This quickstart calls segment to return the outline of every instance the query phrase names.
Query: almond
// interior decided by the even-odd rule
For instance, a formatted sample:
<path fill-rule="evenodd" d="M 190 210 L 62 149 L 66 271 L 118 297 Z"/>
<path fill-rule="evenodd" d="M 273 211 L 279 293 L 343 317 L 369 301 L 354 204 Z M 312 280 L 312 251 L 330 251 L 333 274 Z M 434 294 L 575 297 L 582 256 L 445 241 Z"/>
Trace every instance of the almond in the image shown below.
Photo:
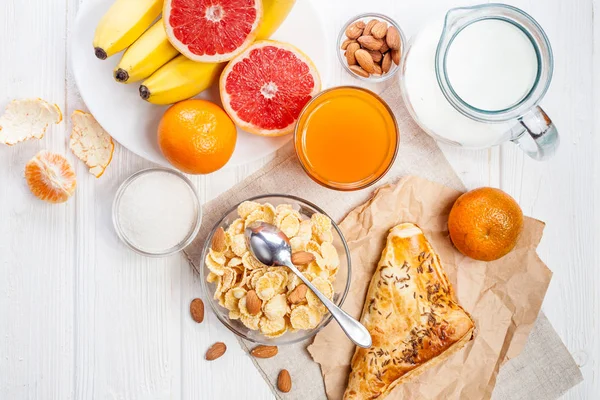
<path fill-rule="evenodd" d="M 382 75 L 382 69 L 380 65 L 376 64 L 374 66 L 374 70 L 373 74 L 376 75 Z"/>
<path fill-rule="evenodd" d="M 226 250 L 227 246 L 226 241 L 226 237 L 224 229 L 220 226 L 215 232 L 212 239 L 211 246 L 212 250 L 216 251 L 217 252 L 222 252 Z"/>
<path fill-rule="evenodd" d="M 357 65 L 352 65 L 348 67 L 350 68 L 350 70 L 355 74 L 362 77 L 368 78 L 371 75 L 359 66 Z"/>
<path fill-rule="evenodd" d="M 348 65 L 356 65 L 355 53 L 359 48 L 360 50 L 360 46 L 361 45 L 356 42 L 355 43 L 351 43 L 348 47 L 345 53 Z"/>
<path fill-rule="evenodd" d="M 357 39 L 361 46 L 366 49 L 371 50 L 380 50 L 380 49 L 383 45 L 384 41 L 380 39 L 375 38 L 372 36 L 368 35 L 366 36 L 361 36 Z"/>
<path fill-rule="evenodd" d="M 262 302 L 260 298 L 259 298 L 254 290 L 251 290 L 247 292 L 246 299 L 246 306 L 248 310 L 248 311 L 251 315 L 255 315 L 259 313 L 260 311 L 262 306 Z"/>
<path fill-rule="evenodd" d="M 297 304 L 302 302 L 306 299 L 306 295 L 308 288 L 305 284 L 300 284 L 289 293 L 288 297 L 288 301 L 293 304 Z"/>
<path fill-rule="evenodd" d="M 371 19 L 366 25 L 362 34 L 365 35 L 369 35 L 371 34 L 371 30 L 379 21 L 376 19 Z"/>
<path fill-rule="evenodd" d="M 391 53 L 393 62 L 397 65 L 401 64 L 400 63 L 400 51 L 398 50 L 392 50 Z"/>
<path fill-rule="evenodd" d="M 309 252 L 301 251 L 292 254 L 291 258 L 292 264 L 297 265 L 306 265 L 313 261 L 317 260 L 316 259 L 315 255 Z"/>
<path fill-rule="evenodd" d="M 282 392 L 287 393 L 291 390 L 292 386 L 292 382 L 291 377 L 288 371 L 284 369 L 282 370 L 281 370 L 278 376 L 277 383 L 278 389 Z"/>
<path fill-rule="evenodd" d="M 357 41 L 353 39 L 347 39 L 342 43 L 341 48 L 342 50 L 346 50 L 348 46 L 352 43 L 357 43 Z"/>
<path fill-rule="evenodd" d="M 384 73 L 388 73 L 390 70 L 392 66 L 392 57 L 391 52 L 387 52 L 384 56 L 381 65 L 383 74 Z"/>
<path fill-rule="evenodd" d="M 204 318 L 204 304 L 202 300 L 198 298 L 194 298 L 190 304 L 190 313 L 192 317 L 193 320 L 198 323 L 202 323 Z"/>
<path fill-rule="evenodd" d="M 389 51 L 389 47 L 385 41 L 384 42 L 382 46 L 379 50 L 382 54 L 384 54 Z"/>
<path fill-rule="evenodd" d="M 273 357 L 278 354 L 278 347 L 276 346 L 270 346 L 260 345 L 256 347 L 251 351 L 251 355 L 257 358 L 269 358 Z"/>
<path fill-rule="evenodd" d="M 378 39 L 381 39 L 386 36 L 386 34 L 388 30 L 388 24 L 384 21 L 380 21 L 372 27 L 370 34 L 374 37 Z"/>
<path fill-rule="evenodd" d="M 382 53 L 379 51 L 374 51 L 370 50 L 368 51 L 371 56 L 373 61 L 376 63 L 380 63 L 383 57 Z"/>
<path fill-rule="evenodd" d="M 386 42 L 390 49 L 395 50 L 400 50 L 401 42 L 399 31 L 393 26 L 390 26 L 387 30 L 386 38 Z"/>
<path fill-rule="evenodd" d="M 207 351 L 205 355 L 205 359 L 209 361 L 215 360 L 216 359 L 220 357 L 225 353 L 227 348 L 225 344 L 222 342 L 218 342 L 214 344 L 207 350 Z"/>
<path fill-rule="evenodd" d="M 367 50 L 361 49 L 356 51 L 355 56 L 357 62 L 365 71 L 369 73 L 373 73 L 374 71 L 374 64 L 375 66 L 373 59 Z"/>
<path fill-rule="evenodd" d="M 365 23 L 362 21 L 356 21 L 347 28 L 345 32 L 346 36 L 350 39 L 356 39 L 361 36 L 363 32 L 365 27 Z"/>

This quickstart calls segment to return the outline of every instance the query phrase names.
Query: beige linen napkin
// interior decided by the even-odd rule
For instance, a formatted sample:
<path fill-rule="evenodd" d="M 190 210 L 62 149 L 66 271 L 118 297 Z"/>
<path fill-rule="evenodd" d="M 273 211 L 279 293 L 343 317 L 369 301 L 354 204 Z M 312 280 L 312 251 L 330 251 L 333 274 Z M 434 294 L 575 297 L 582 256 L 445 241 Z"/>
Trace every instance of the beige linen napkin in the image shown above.
<path fill-rule="evenodd" d="M 193 267 L 198 271 L 201 261 L 202 245 L 211 228 L 225 212 L 239 202 L 251 196 L 273 193 L 282 193 L 296 195 L 315 203 L 325 210 L 334 220 L 339 221 L 355 207 L 367 200 L 374 192 L 373 188 L 349 193 L 337 192 L 323 188 L 308 178 L 297 161 L 291 143 L 280 150 L 274 160 L 239 184 L 204 206 L 204 221 L 198 237 L 185 251 Z M 582 380 L 580 371 L 553 329 L 541 313 L 521 355 L 503 366 L 497 380 L 494 399 L 555 399 Z M 394 85 L 382 95 L 395 113 L 401 133 L 400 150 L 393 168 L 378 186 L 397 181 L 401 176 L 416 175 L 458 190 L 464 190 L 464 187 L 433 140 L 421 131 L 411 118 L 403 104 L 398 86 Z M 312 361 L 306 349 L 310 342 L 281 347 L 279 353 L 275 358 L 264 360 L 253 360 L 258 369 L 272 389 L 276 398 L 309 400 L 326 398 L 320 366 Z M 289 369 L 295 386 L 289 394 L 281 394 L 276 388 L 277 373 L 283 368 Z M 528 330 L 524 329 L 513 342 L 520 346 L 501 346 L 507 350 L 509 358 L 516 356 L 522 350 Z M 252 344 L 240 340 L 241 345 L 247 350 L 253 348 Z M 482 386 L 487 387 L 490 382 L 481 382 Z M 361 267 L 354 263 L 353 269 Z M 360 302 L 364 299 L 351 299 Z M 326 374 L 332 371 L 323 370 Z"/>

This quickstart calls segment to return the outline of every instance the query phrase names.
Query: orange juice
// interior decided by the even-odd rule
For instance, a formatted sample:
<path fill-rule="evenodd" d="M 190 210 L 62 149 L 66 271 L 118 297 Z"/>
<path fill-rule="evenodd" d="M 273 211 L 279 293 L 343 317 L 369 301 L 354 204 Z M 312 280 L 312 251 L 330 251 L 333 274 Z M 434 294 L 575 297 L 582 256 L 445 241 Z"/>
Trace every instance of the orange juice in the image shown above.
<path fill-rule="evenodd" d="M 381 178 L 389 169 L 395 158 L 399 139 L 397 124 L 391 111 L 382 99 L 370 91 L 354 87 L 339 87 L 322 92 L 307 104 L 299 118 L 295 134 L 295 145 L 297 154 L 302 165 L 312 179 L 327 187 L 340 190 L 355 190 L 364 188 Z"/>

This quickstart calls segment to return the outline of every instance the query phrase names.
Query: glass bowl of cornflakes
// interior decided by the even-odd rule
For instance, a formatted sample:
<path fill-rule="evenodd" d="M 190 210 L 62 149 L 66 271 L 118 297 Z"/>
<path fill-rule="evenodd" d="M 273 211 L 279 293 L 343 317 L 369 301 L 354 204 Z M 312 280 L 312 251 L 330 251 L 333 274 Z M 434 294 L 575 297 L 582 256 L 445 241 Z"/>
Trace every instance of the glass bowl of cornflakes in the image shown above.
<path fill-rule="evenodd" d="M 263 265 L 250 253 L 243 234 L 246 226 L 256 221 L 264 221 L 278 226 L 289 238 L 293 253 L 305 253 L 295 259 L 311 260 L 305 265 L 296 265 L 317 288 L 339 306 L 343 304 L 349 290 L 351 273 L 351 261 L 347 244 L 337 224 L 322 210 L 314 204 L 294 196 L 274 194 L 250 198 L 230 210 L 213 228 L 204 245 L 201 265 L 202 285 L 205 297 L 218 319 L 230 330 L 242 338 L 251 342 L 268 345 L 281 345 L 297 343 L 312 337 L 331 321 L 332 316 L 314 294 L 286 267 L 271 267 Z"/>

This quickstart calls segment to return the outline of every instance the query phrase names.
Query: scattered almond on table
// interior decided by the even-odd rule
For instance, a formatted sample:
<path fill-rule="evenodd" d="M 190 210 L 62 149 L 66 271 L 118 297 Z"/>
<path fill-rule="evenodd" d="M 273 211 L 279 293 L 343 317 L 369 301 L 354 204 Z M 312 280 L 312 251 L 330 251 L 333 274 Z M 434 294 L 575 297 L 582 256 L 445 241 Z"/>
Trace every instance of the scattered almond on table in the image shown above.
<path fill-rule="evenodd" d="M 279 374 L 277 382 L 278 388 L 281 392 L 287 393 L 291 390 L 292 386 L 292 382 L 291 377 L 289 373 L 286 369 L 282 369 Z"/>
<path fill-rule="evenodd" d="M 202 300 L 198 298 L 194 298 L 190 304 L 190 313 L 192 317 L 193 320 L 198 323 L 202 323 L 204 319 L 204 304 Z"/>
<path fill-rule="evenodd" d="M 214 344 L 206 351 L 205 358 L 207 361 L 211 361 L 219 358 L 225 353 L 227 348 L 225 344 L 222 342 L 218 342 Z"/>
<path fill-rule="evenodd" d="M 256 347 L 251 351 L 251 355 L 257 358 L 269 358 L 273 357 L 278 354 L 278 347 L 276 346 L 272 346 L 260 345 Z"/>
<path fill-rule="evenodd" d="M 391 71 L 394 65 L 400 65 L 401 47 L 401 38 L 400 33 L 395 26 L 389 26 L 386 21 L 382 21 L 373 18 L 366 24 L 361 19 L 349 25 L 345 32 L 346 37 L 341 46 L 341 50 L 343 50 L 349 68 L 355 75 L 366 78 L 372 75 L 377 76 L 385 75 Z"/>

